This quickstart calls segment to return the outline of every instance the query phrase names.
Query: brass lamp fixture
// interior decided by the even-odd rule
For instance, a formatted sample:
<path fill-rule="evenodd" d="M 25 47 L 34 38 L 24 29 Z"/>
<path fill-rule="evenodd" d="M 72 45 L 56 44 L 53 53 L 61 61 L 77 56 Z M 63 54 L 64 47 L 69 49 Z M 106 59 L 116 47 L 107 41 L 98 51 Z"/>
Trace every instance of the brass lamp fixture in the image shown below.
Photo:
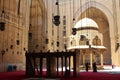
<path fill-rule="evenodd" d="M 77 28 L 76 30 L 76 28 L 72 28 L 72 34 L 75 35 L 76 35 Z"/>
<path fill-rule="evenodd" d="M 0 30 L 3 31 L 5 30 L 5 22 L 0 22 Z"/>
<path fill-rule="evenodd" d="M 58 15 L 54 16 L 54 20 L 53 23 L 57 26 L 59 26 L 60 22 L 59 9 L 59 1 L 57 0 L 56 2 L 57 10 L 57 14 Z"/>
<path fill-rule="evenodd" d="M 55 15 L 57 16 L 54 16 L 54 24 L 57 26 L 59 26 L 60 22 L 59 18 L 60 20 L 60 16 L 59 15 Z"/>
<path fill-rule="evenodd" d="M 5 12 L 3 8 L 1 16 L 3 17 L 3 21 L 0 22 L 0 30 L 3 31 L 5 30 L 5 20 L 4 22 Z"/>

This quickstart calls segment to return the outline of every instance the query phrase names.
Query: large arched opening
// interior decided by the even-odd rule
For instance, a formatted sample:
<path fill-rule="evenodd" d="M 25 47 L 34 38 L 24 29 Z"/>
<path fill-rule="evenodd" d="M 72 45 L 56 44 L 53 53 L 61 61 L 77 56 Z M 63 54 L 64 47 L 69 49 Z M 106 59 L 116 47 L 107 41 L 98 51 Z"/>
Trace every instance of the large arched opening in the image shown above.
<path fill-rule="evenodd" d="M 111 64 L 112 53 L 116 52 L 115 51 L 115 45 L 114 47 L 110 45 L 113 44 L 114 40 L 111 38 L 114 36 L 114 32 L 113 23 L 114 25 L 113 20 L 113 18 L 110 11 L 103 5 L 100 4 L 96 2 L 92 2 L 92 0 L 90 3 L 92 4 L 88 4 L 89 2 L 84 5 L 83 5 L 81 9 L 78 10 L 75 14 L 76 22 L 82 19 L 83 18 L 87 17 L 92 19 L 98 24 L 99 28 L 99 32 L 102 33 L 103 37 L 103 47 L 104 45 L 107 49 L 108 50 L 104 52 L 104 64 Z"/>
<path fill-rule="evenodd" d="M 45 29 L 46 24 L 45 26 L 46 22 L 46 11 L 45 4 L 43 0 L 31 0 L 30 11 L 30 20 L 29 29 L 29 33 L 28 37 L 29 35 L 28 40 L 28 52 L 34 52 L 32 51 L 39 52 L 45 48 L 45 41 L 44 43 L 45 39 L 44 40 L 45 36 L 45 31 L 44 33 Z"/>

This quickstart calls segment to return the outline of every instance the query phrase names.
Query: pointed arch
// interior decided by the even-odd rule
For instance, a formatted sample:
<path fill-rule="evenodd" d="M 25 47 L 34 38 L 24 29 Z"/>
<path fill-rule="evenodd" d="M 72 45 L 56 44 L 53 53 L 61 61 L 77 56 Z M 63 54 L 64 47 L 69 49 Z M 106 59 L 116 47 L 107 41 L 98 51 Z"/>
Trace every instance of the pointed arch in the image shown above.
<path fill-rule="evenodd" d="M 105 56 L 109 55 L 109 60 L 111 61 L 111 58 L 113 58 L 113 53 L 115 53 L 115 42 L 116 42 L 115 39 L 115 31 L 116 33 L 115 29 L 114 18 L 112 11 L 112 8 L 111 10 L 105 5 L 99 2 L 95 1 L 88 1 L 88 2 L 84 4 L 74 13 L 74 17 L 76 21 L 76 22 L 81 19 L 85 17 L 80 18 L 82 14 L 82 17 L 84 13 L 85 15 L 85 11 L 86 13 L 88 9 L 88 12 L 91 8 L 95 8 L 96 11 L 95 12 L 95 15 L 98 15 L 94 17 L 99 18 L 101 18 L 101 20 L 98 20 L 94 18 L 94 20 L 91 16 L 90 18 L 91 18 L 98 24 L 100 31 L 99 29 L 100 34 L 101 32 L 103 36 L 103 45 L 107 47 L 109 49 L 105 52 L 108 53 L 103 55 Z M 101 16 L 97 14 L 96 13 L 99 13 L 99 11 L 102 15 Z M 109 64 L 112 62 L 108 62 L 107 63 L 107 59 L 106 60 L 107 64 Z M 114 46 L 111 46 L 111 44 L 114 45 Z M 89 17 L 89 16 L 90 15 L 86 16 Z M 107 58 L 108 58 L 107 56 L 106 59 Z"/>

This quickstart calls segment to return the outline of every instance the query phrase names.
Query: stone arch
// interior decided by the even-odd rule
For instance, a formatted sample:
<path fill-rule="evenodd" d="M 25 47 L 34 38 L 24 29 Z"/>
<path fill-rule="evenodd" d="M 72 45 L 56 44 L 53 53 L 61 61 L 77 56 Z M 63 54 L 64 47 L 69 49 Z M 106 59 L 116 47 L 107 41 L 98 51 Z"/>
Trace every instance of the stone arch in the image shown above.
<path fill-rule="evenodd" d="M 87 37 L 85 35 L 81 35 L 79 41 L 79 45 L 89 45 L 89 41 Z"/>
<path fill-rule="evenodd" d="M 80 16 L 78 15 L 81 15 L 86 9 L 90 7 L 95 7 L 99 9 L 103 12 L 104 12 L 104 13 L 108 19 L 109 27 L 110 32 L 114 32 L 114 28 L 113 25 L 114 25 L 113 21 L 114 23 L 113 19 L 114 21 L 112 13 L 106 6 L 95 1 L 90 1 L 88 2 L 82 6 L 74 13 L 74 17 L 75 17 L 77 21 Z M 113 37 L 114 35 L 115 34 L 110 34 L 110 37 Z M 89 5 L 89 7 L 87 6 Z M 89 4 L 90 3 L 90 6 Z M 97 5 L 97 6 L 96 7 L 96 5 Z"/>
<path fill-rule="evenodd" d="M 92 42 L 94 46 L 95 45 L 99 45 L 100 46 L 101 45 L 101 41 L 98 36 L 95 36 Z"/>
<path fill-rule="evenodd" d="M 30 9 L 30 18 L 29 25 L 30 23 L 29 30 L 29 34 L 32 34 L 32 39 L 28 41 L 28 51 L 30 52 L 34 51 L 38 52 L 42 50 L 43 48 L 44 50 L 45 45 L 44 47 L 45 41 L 46 40 L 44 35 L 43 35 L 45 32 L 45 28 L 46 24 L 45 26 L 46 22 L 47 24 L 46 20 L 47 22 L 46 17 L 46 12 L 47 14 L 46 10 L 47 12 L 45 2 L 42 0 L 31 0 Z"/>
<path fill-rule="evenodd" d="M 71 42 L 72 44 L 71 43 L 72 46 L 76 46 L 76 40 L 73 38 Z"/>
<path fill-rule="evenodd" d="M 92 2 L 88 2 L 83 5 L 74 15 L 75 20 L 78 21 L 80 19 L 86 17 L 84 16 L 83 15 L 87 9 L 94 8 L 99 12 L 99 10 L 102 14 L 102 16 L 101 20 L 105 20 L 100 22 L 100 20 L 98 21 L 97 20 L 92 18 L 91 16 L 90 19 L 91 17 L 97 24 L 98 22 L 99 27 L 99 28 L 103 28 L 102 27 L 100 23 L 102 23 L 102 25 L 105 25 L 103 26 L 107 28 L 104 30 L 102 29 L 101 31 L 103 32 L 101 32 L 103 36 L 103 46 L 105 43 L 105 45 L 108 49 L 104 55 L 107 55 L 105 56 L 110 55 L 106 58 L 109 58 L 109 62 L 108 63 L 106 59 L 106 64 L 111 64 L 111 54 L 114 53 L 115 49 L 115 46 L 110 46 L 112 45 L 110 44 L 115 45 L 115 40 L 113 39 L 115 34 L 115 30 L 113 26 L 114 26 L 114 22 L 113 19 L 114 21 L 112 13 L 106 6 L 95 1 L 90 1 Z M 106 35 L 107 37 L 107 39 L 110 41 L 106 42 L 106 37 Z M 90 15 L 87 16 L 88 18 L 89 16 Z M 102 22 L 106 21 L 105 22 L 105 23 Z M 104 18 L 103 16 L 104 14 Z M 103 35 L 104 33 L 105 35 Z M 89 4 L 90 3 L 92 4 Z M 81 16 L 82 15 L 82 18 Z"/>

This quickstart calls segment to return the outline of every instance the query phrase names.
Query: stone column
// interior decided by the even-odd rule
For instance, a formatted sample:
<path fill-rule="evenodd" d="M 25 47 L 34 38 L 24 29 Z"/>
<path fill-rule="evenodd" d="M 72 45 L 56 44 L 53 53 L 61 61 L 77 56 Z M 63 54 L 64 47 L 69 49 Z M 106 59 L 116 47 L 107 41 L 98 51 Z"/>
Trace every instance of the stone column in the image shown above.
<path fill-rule="evenodd" d="M 70 68 L 73 68 L 73 56 L 71 56 L 70 61 Z"/>
<path fill-rule="evenodd" d="M 103 67 L 103 52 L 102 50 L 100 54 L 101 62 L 101 67 Z"/>
<path fill-rule="evenodd" d="M 94 52 L 93 57 L 93 61 L 96 62 L 96 54 Z"/>
<path fill-rule="evenodd" d="M 92 68 L 92 62 L 93 64 L 92 59 L 92 50 L 90 50 L 90 68 Z"/>
<path fill-rule="evenodd" d="M 76 56 L 76 68 L 77 76 L 79 76 L 80 68 L 80 61 L 79 56 L 80 58 L 79 54 L 80 55 L 79 51 L 80 52 L 78 49 Z"/>
<path fill-rule="evenodd" d="M 80 51 L 76 50 L 76 54 L 72 57 L 74 57 L 73 60 L 74 64 L 73 62 L 74 66 L 74 69 L 73 67 L 74 73 L 73 71 L 74 76 L 79 76 L 80 69 L 79 68 L 80 63 L 79 62 L 79 52 Z"/>
<path fill-rule="evenodd" d="M 85 65 L 85 53 L 83 53 L 83 68 Z"/>

